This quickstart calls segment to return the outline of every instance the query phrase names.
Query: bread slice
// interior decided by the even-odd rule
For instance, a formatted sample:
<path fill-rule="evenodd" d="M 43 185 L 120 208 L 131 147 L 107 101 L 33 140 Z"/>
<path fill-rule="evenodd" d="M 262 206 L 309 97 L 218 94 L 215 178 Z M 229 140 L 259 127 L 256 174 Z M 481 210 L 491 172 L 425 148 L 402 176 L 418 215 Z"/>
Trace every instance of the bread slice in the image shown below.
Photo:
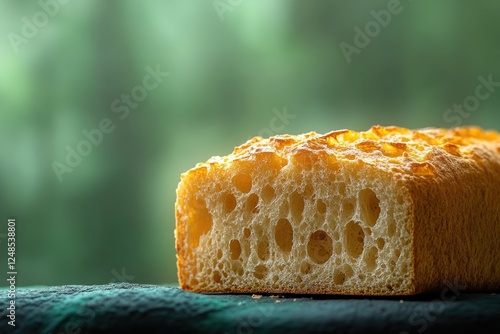
<path fill-rule="evenodd" d="M 379 295 L 408 295 L 439 290 L 449 281 L 470 291 L 500 289 L 500 134 L 475 127 L 456 128 L 451 130 L 430 128 L 413 131 L 405 128 L 376 126 L 365 132 L 342 130 L 323 134 L 309 133 L 295 136 L 285 135 L 264 139 L 257 137 L 236 148 L 230 156 L 214 157 L 183 174 L 177 190 L 176 215 L 176 243 L 179 284 L 183 289 L 198 292 L 252 292 L 318 294 Z"/>

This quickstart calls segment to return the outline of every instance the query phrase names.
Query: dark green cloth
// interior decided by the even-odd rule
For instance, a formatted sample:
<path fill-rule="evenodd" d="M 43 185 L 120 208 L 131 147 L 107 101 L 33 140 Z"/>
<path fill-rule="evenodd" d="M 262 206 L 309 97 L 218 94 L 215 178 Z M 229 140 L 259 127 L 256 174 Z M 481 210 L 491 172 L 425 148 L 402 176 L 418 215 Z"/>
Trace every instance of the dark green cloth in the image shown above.
<path fill-rule="evenodd" d="M 8 326 L 7 308 L 9 301 L 6 289 L 0 292 L 2 308 L 0 326 L 0 333 L 65 333 L 69 334 L 119 332 L 124 333 L 294 333 L 402 333 L 500 333 L 500 296 L 489 293 L 482 294 L 462 293 L 455 300 L 443 302 L 440 294 L 406 298 L 368 298 L 309 296 L 287 296 L 278 300 L 265 295 L 260 299 L 253 299 L 251 295 L 208 294 L 196 294 L 183 291 L 175 287 L 128 284 L 110 284 L 98 286 L 67 286 L 18 290 L 16 298 L 16 327 Z M 450 292 L 445 299 L 455 299 Z"/>

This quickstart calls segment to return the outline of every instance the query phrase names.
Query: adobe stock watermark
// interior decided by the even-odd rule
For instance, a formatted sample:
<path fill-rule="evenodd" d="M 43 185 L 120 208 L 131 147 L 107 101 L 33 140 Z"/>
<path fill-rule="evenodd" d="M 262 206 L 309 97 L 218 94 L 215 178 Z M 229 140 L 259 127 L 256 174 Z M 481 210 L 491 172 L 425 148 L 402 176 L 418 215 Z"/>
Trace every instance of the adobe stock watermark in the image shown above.
<path fill-rule="evenodd" d="M 282 112 L 275 107 L 272 111 L 273 117 L 270 119 L 268 127 L 264 127 L 258 132 L 258 136 L 266 138 L 282 133 L 286 126 L 290 124 L 290 120 L 296 119 L 296 115 L 288 112 L 287 110 L 287 106 L 284 106 Z M 251 137 L 247 139 L 251 139 Z"/>
<path fill-rule="evenodd" d="M 213 0 L 212 4 L 220 20 L 220 21 L 224 21 L 225 16 L 224 18 L 226 12 L 231 12 L 245 0 Z"/>
<path fill-rule="evenodd" d="M 475 112 L 480 106 L 480 101 L 484 101 L 488 99 L 495 91 L 496 87 L 500 87 L 500 82 L 493 81 L 491 72 L 486 79 L 482 76 L 478 76 L 477 78 L 479 82 L 474 91 L 474 94 L 468 96 L 463 100 L 462 104 L 454 104 L 453 107 L 446 110 L 443 115 L 443 120 L 448 123 L 455 123 L 452 125 L 456 127 L 462 125 L 463 120 L 471 116 L 471 113 Z"/>
<path fill-rule="evenodd" d="M 375 38 L 381 33 L 382 29 L 387 27 L 392 22 L 392 16 L 400 14 L 403 10 L 403 6 L 400 2 L 400 0 L 389 0 L 387 4 L 387 9 L 383 9 L 378 11 L 372 10 L 369 12 L 373 19 L 365 24 L 363 31 L 359 26 L 355 26 L 353 29 L 355 33 L 353 40 L 353 45 L 342 41 L 339 45 L 344 56 L 348 64 L 351 63 L 353 54 L 359 55 L 363 49 L 365 49 L 371 42 Z"/>
<path fill-rule="evenodd" d="M 244 317 L 238 317 L 238 322 L 239 324 L 236 330 L 237 334 L 251 334 L 257 329 L 263 325 L 266 318 L 272 316 L 275 310 L 276 305 L 272 304 L 266 304 L 268 305 L 263 305 L 256 308 L 250 313 Z"/>
<path fill-rule="evenodd" d="M 435 321 L 439 315 L 441 315 L 445 310 L 447 305 L 453 302 L 461 295 L 461 291 L 465 290 L 468 286 L 461 285 L 456 281 L 453 283 L 447 281 L 443 281 L 446 287 L 440 292 L 440 297 L 435 299 L 423 310 L 416 311 L 411 314 L 408 321 L 411 326 L 415 328 L 415 333 L 423 333 L 428 328 L 429 324 Z M 401 331 L 400 334 L 410 334 L 408 331 Z"/>
<path fill-rule="evenodd" d="M 98 146 L 103 142 L 105 135 L 112 133 L 116 128 L 115 124 L 111 118 L 103 117 L 98 124 L 97 127 L 89 130 L 85 129 L 81 131 L 83 138 L 73 147 L 69 145 L 65 146 L 66 154 L 64 162 L 52 161 L 52 167 L 54 172 L 59 181 L 62 182 L 64 174 L 73 172 L 82 162 L 84 157 L 89 156 L 93 151 L 94 147 Z M 146 99 L 149 93 L 159 87 L 159 86 L 169 74 L 168 72 L 163 72 L 157 64 L 155 69 L 148 65 L 145 69 L 147 73 L 143 78 L 141 85 L 134 86 L 129 93 L 125 93 L 111 102 L 110 107 L 111 111 L 116 114 L 121 121 L 125 120 L 130 114 L 131 110 L 136 109 L 142 101 Z"/>
<path fill-rule="evenodd" d="M 110 281 L 110 283 L 129 282 L 133 281 L 135 278 L 135 276 L 127 275 L 125 271 L 126 270 L 124 266 L 121 270 L 121 273 L 114 269 L 110 271 L 113 276 Z"/>
<path fill-rule="evenodd" d="M 72 334 L 81 333 L 82 329 L 87 324 L 91 323 L 95 319 L 96 313 L 92 307 L 84 310 L 78 310 L 76 314 L 80 317 L 79 321 L 74 320 L 70 321 L 65 324 L 64 331 L 50 334 Z M 114 276 L 110 279 L 110 283 L 114 283 L 121 282 L 123 283 L 133 281 L 136 277 L 125 274 L 125 266 L 121 270 L 121 274 L 116 270 L 112 268 L 111 273 Z"/>
<path fill-rule="evenodd" d="M 28 44 L 30 40 L 34 39 L 38 35 L 41 30 L 49 24 L 50 20 L 60 13 L 61 5 L 66 5 L 72 0 L 39 0 L 38 3 L 40 9 L 31 16 L 31 19 L 25 16 L 21 18 L 22 25 L 20 31 L 20 35 L 11 31 L 7 33 L 7 38 L 9 41 L 11 46 L 16 54 L 18 54 L 20 46 L 24 44 Z"/>
<path fill-rule="evenodd" d="M 78 308 L 75 315 L 80 319 L 78 320 L 72 320 L 66 323 L 64 327 L 64 331 L 55 333 L 51 332 L 48 334 L 79 334 L 82 332 L 82 328 L 85 328 L 85 324 L 91 323 L 96 317 L 96 311 L 91 307 L 87 309 L 83 309 Z"/>

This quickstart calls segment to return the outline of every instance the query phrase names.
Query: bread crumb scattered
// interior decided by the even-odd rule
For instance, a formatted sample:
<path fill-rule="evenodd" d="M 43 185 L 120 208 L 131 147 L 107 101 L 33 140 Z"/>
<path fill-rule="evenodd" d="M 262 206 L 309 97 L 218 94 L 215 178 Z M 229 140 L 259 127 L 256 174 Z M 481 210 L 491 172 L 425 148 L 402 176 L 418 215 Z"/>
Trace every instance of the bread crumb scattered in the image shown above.
<path fill-rule="evenodd" d="M 276 303 L 281 303 L 281 301 L 280 300 L 276 300 Z"/>
<path fill-rule="evenodd" d="M 297 299 L 293 299 L 293 302 L 296 302 Z"/>
<path fill-rule="evenodd" d="M 402 300 L 399 301 L 401 304 L 405 302 Z"/>
<path fill-rule="evenodd" d="M 270 298 L 277 299 L 279 299 L 279 295 L 271 295 Z"/>
<path fill-rule="evenodd" d="M 255 299 L 261 299 L 263 296 L 262 295 L 252 294 L 252 298 Z"/>
<path fill-rule="evenodd" d="M 495 293 L 490 294 L 493 296 L 494 296 L 497 294 Z"/>

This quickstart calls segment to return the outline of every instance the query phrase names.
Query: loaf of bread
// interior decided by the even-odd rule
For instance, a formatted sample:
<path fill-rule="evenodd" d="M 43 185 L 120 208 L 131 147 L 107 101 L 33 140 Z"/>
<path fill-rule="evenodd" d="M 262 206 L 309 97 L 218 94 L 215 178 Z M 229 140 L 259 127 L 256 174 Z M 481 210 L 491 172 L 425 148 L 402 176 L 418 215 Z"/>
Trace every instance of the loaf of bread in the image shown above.
<path fill-rule="evenodd" d="M 409 295 L 440 290 L 447 284 L 455 284 L 467 291 L 500 289 L 500 134 L 475 127 L 448 129 L 431 128 L 412 130 L 396 127 L 375 126 L 365 132 L 343 130 L 322 134 L 282 135 L 264 139 L 257 136 L 224 157 L 214 157 L 183 174 L 177 190 L 176 213 L 176 240 L 178 275 L 181 288 L 196 292 L 206 292 L 383 295 Z"/>

